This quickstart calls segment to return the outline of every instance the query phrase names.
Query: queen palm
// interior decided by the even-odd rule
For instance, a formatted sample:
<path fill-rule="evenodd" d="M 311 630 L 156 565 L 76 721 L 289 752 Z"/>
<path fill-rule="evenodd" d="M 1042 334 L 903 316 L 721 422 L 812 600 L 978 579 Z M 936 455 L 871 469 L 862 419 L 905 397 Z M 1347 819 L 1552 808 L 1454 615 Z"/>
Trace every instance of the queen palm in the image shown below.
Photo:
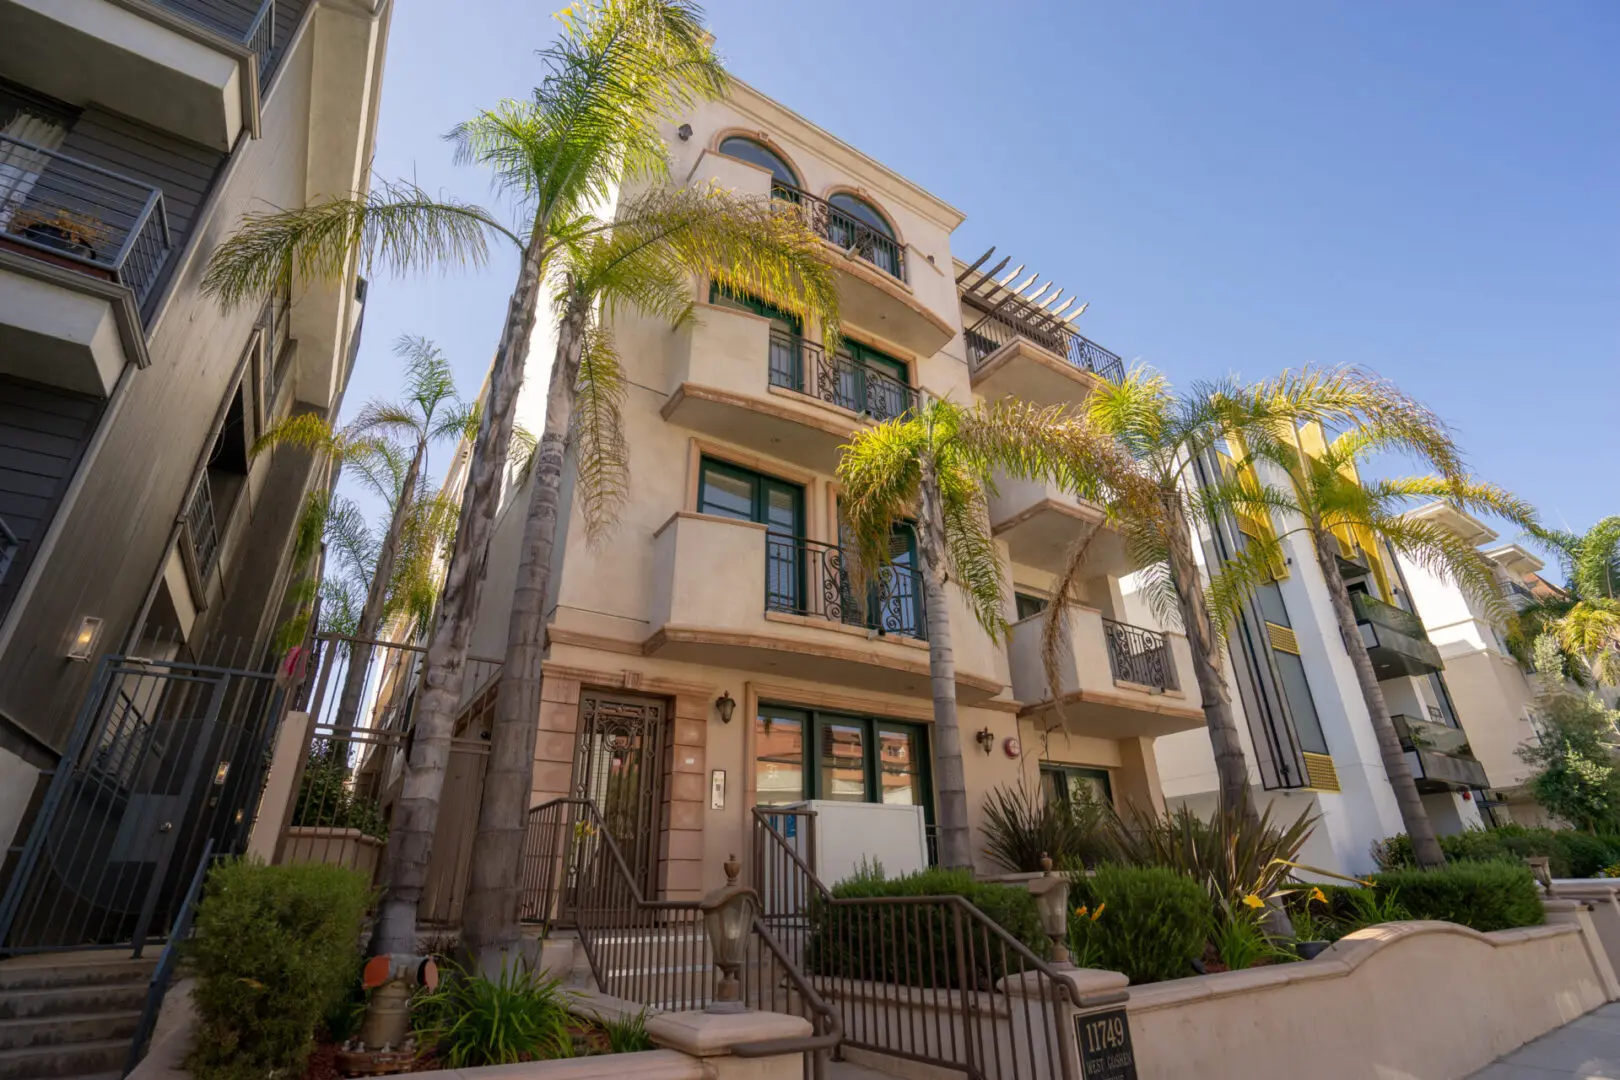
<path fill-rule="evenodd" d="M 500 954 L 518 942 L 518 873 L 530 791 L 539 711 L 546 605 L 558 524 L 565 447 L 571 433 L 580 508 L 588 538 L 597 539 L 612 525 L 627 490 L 629 465 L 619 416 L 623 383 L 610 325 L 614 315 L 635 311 L 677 326 L 693 319 L 694 274 L 732 291 L 757 297 L 801 318 L 820 322 L 826 347 L 835 349 L 838 330 L 836 287 L 817 236 L 784 204 L 738 198 L 716 191 L 652 191 L 631 200 L 616 220 L 591 224 L 588 236 L 563 250 L 558 262 L 560 320 L 543 430 L 534 452 L 530 490 L 477 834 L 474 844 L 463 928 L 463 945 L 479 954 L 484 970 L 499 970 Z"/>
<path fill-rule="evenodd" d="M 356 608 L 346 678 L 339 698 L 336 727 L 351 727 L 359 709 L 373 647 L 371 643 L 382 623 L 397 561 L 411 516 L 424 510 L 419 504 L 420 477 L 430 445 L 443 439 L 470 435 L 476 426 L 476 410 L 459 400 L 448 361 L 434 344 L 423 338 L 404 335 L 395 343 L 394 352 L 407 363 L 404 397 L 392 402 L 370 400 L 351 423 L 338 430 L 314 414 L 298 414 L 270 428 L 255 444 L 255 452 L 272 445 L 305 445 L 329 456 L 338 467 L 347 462 L 359 466 L 362 478 L 389 506 L 389 523 L 364 562 L 372 568 L 365 577 L 352 579 L 364 601 Z M 353 516 L 335 505 L 327 521 L 342 524 L 352 522 Z M 395 452 L 393 444 L 379 441 L 386 435 L 405 440 L 405 457 Z"/>
<path fill-rule="evenodd" d="M 1339 551 L 1357 548 L 1369 553 L 1376 564 L 1384 548 L 1404 556 L 1438 576 L 1450 579 L 1500 622 L 1508 613 L 1491 562 L 1473 545 L 1443 523 L 1406 513 L 1418 503 L 1439 501 L 1465 511 L 1490 513 L 1524 525 L 1534 525 L 1534 510 L 1504 490 L 1461 473 L 1461 455 L 1445 427 L 1434 415 L 1387 383 L 1369 382 L 1367 392 L 1380 398 L 1368 417 L 1328 441 L 1316 425 L 1251 430 L 1237 470 L 1244 471 L 1251 461 L 1270 461 L 1286 477 L 1285 490 L 1291 498 L 1282 519 L 1309 538 L 1328 590 L 1341 638 L 1351 660 L 1388 777 L 1420 867 L 1444 866 L 1445 859 L 1407 763 L 1336 556 Z M 1358 464 L 1380 453 L 1407 454 L 1436 469 L 1436 474 L 1367 481 L 1360 479 Z"/>
<path fill-rule="evenodd" d="M 891 558 L 891 536 L 907 521 L 914 522 L 931 680 L 940 862 L 947 867 L 969 867 L 972 861 L 956 689 L 953 642 L 946 581 L 955 582 L 979 625 L 997 641 L 1006 631 L 1005 579 L 989 526 L 984 495 L 996 470 L 1021 479 L 1042 479 L 1073 486 L 1094 475 L 1122 475 L 1126 463 L 1111 440 L 1059 409 L 1040 409 L 1012 402 L 971 408 L 937 398 L 906 415 L 857 433 L 842 450 L 838 471 L 844 532 L 865 575 L 876 573 Z"/>
<path fill-rule="evenodd" d="M 1518 624 L 1524 636 L 1532 639 L 1548 633 L 1569 660 L 1564 666 L 1582 681 L 1593 681 L 1610 686 L 1620 685 L 1620 515 L 1603 518 L 1584 534 L 1533 526 L 1527 530 L 1531 538 L 1558 559 L 1566 576 L 1565 596 L 1538 598 L 1519 611 Z"/>
<path fill-rule="evenodd" d="M 435 199 L 409 183 L 381 184 L 370 194 L 336 198 L 294 210 L 253 215 L 211 257 L 204 286 L 225 305 L 240 304 L 292 279 L 335 280 L 356 264 L 401 273 L 440 263 L 483 264 L 491 240 L 510 243 L 519 256 L 518 274 L 497 343 L 467 476 L 455 542 L 447 563 L 440 615 L 428 642 L 423 692 L 417 707 L 415 737 L 388 845 L 388 891 L 381 908 L 376 944 L 387 953 L 414 950 L 417 905 L 424 885 L 466 659 L 513 430 L 513 410 L 546 280 L 558 251 L 592 235 L 587 210 L 607 200 L 620 184 L 663 181 L 668 162 L 657 122 L 724 91 L 725 76 L 701 24 L 701 8 L 687 0 L 590 0 L 562 11 L 563 34 L 541 53 L 547 74 L 528 99 L 505 102 L 452 132 L 458 160 L 492 168 L 498 188 L 514 202 L 519 221 L 508 227 L 490 211 L 453 200 Z"/>

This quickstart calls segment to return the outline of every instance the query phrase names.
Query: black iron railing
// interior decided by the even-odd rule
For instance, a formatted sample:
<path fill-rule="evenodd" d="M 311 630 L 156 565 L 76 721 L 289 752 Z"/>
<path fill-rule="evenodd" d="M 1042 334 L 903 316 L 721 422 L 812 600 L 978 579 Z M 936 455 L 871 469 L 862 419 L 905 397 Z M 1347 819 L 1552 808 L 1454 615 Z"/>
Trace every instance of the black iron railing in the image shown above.
<path fill-rule="evenodd" d="M 766 610 L 813 617 L 926 641 L 924 597 L 921 573 L 911 567 L 893 563 L 880 568 L 863 582 L 858 579 L 855 556 L 838 546 L 772 533 L 766 537 Z"/>
<path fill-rule="evenodd" d="M 0 134 L 0 234 L 8 243 L 32 249 L 51 261 L 72 264 L 87 273 L 123 284 L 133 292 L 138 305 L 145 305 L 173 248 L 161 191 L 156 188 L 102 168 L 13 137 Z"/>
<path fill-rule="evenodd" d="M 1410 637 L 1427 640 L 1426 630 L 1420 617 L 1413 613 L 1387 603 L 1360 592 L 1350 594 L 1357 621 L 1382 627 Z"/>
<path fill-rule="evenodd" d="M 212 569 L 219 550 L 219 539 L 209 477 L 205 474 L 200 477 L 187 506 L 185 517 L 195 566 L 199 577 L 205 578 Z"/>
<path fill-rule="evenodd" d="M 752 883 L 762 898 L 762 919 L 840 1015 L 846 1045 L 941 1067 L 982 1080 L 1022 1080 L 1033 1077 L 1078 1080 L 1079 1061 L 1069 1038 L 1071 1009 L 1080 1002 L 1072 984 L 1042 956 L 1012 936 L 962 896 L 836 897 L 815 873 L 815 812 L 799 808 L 754 807 L 754 829 Z"/>
<path fill-rule="evenodd" d="M 852 252 L 898 280 L 908 281 L 903 247 L 897 240 L 826 201 L 781 180 L 772 180 L 772 196 L 798 206 L 812 230 L 836 246 Z"/>
<path fill-rule="evenodd" d="M 1111 382 L 1122 382 L 1125 372 L 1124 362 L 1118 355 L 1077 333 L 1057 320 L 1041 324 L 1025 323 L 970 305 L 964 312 L 967 328 L 964 335 L 970 362 L 975 368 L 996 351 L 1020 337 L 1063 358 L 1076 368 L 1091 372 Z"/>
<path fill-rule="evenodd" d="M 1177 688 L 1172 656 L 1167 638 L 1161 632 L 1102 618 L 1111 672 L 1115 679 L 1166 690 Z"/>
<path fill-rule="evenodd" d="M 803 393 L 882 422 L 899 417 L 917 407 L 917 393 L 914 388 L 891 376 L 859 364 L 846 354 L 839 354 L 829 360 L 821 346 L 790 332 L 773 328 L 770 334 L 768 369 L 770 384 Z"/>
<path fill-rule="evenodd" d="M 261 91 L 267 84 L 277 58 L 275 48 L 275 0 L 155 0 L 160 6 L 227 40 L 247 47 L 257 58 Z"/>

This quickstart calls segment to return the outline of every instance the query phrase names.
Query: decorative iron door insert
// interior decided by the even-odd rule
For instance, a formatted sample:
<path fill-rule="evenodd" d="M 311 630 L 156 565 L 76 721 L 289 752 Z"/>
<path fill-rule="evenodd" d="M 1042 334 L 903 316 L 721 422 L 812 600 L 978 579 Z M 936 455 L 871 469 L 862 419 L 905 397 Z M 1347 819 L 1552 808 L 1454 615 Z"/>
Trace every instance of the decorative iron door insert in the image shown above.
<path fill-rule="evenodd" d="M 665 704 L 657 699 L 585 691 L 581 696 L 579 733 L 574 770 L 574 795 L 592 803 L 621 851 L 644 897 L 651 898 L 656 894 L 659 839 L 662 812 L 666 715 Z"/>

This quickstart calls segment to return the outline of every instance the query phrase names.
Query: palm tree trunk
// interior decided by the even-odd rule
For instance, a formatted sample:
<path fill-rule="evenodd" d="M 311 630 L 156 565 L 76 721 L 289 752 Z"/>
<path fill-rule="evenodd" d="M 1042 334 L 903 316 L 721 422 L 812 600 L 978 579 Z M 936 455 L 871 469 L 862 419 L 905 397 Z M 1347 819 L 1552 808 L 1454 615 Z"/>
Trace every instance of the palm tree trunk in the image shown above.
<path fill-rule="evenodd" d="M 375 638 L 382 619 L 400 541 L 409 513 L 426 448 L 426 438 L 419 440 L 396 502 L 368 589 L 349 652 L 349 660 L 334 727 L 340 730 L 352 727 L 358 713 L 366 682 L 373 647 L 369 642 Z"/>
<path fill-rule="evenodd" d="M 501 674 L 478 825 L 471 858 L 470 888 L 464 908 L 462 944 L 486 974 L 499 974 L 506 953 L 519 943 L 519 873 L 532 783 L 545 647 L 545 611 L 561 508 L 560 491 L 566 442 L 573 411 L 589 306 L 588 298 L 575 294 L 563 316 L 549 385 L 544 430 L 538 443 L 508 631 L 508 642 Z"/>
<path fill-rule="evenodd" d="M 486 406 L 469 464 L 456 535 L 447 569 L 439 617 L 429 643 L 412 748 L 388 840 L 386 872 L 387 892 L 381 904 L 375 942 L 381 953 L 413 953 L 416 949 L 416 916 L 425 883 L 450 749 L 452 731 L 463 688 L 466 658 L 484 577 L 514 420 L 513 411 L 537 314 L 544 267 L 540 257 L 546 233 L 537 221 L 523 258 L 491 372 Z"/>
<path fill-rule="evenodd" d="M 1327 532 L 1312 524 L 1311 530 L 1320 570 L 1326 582 L 1342 640 L 1350 657 L 1378 745 L 1387 778 L 1392 788 L 1419 866 L 1425 869 L 1443 867 L 1446 860 L 1414 782 L 1410 768 L 1389 714 L 1388 707 L 1368 652 L 1359 630 L 1348 591 L 1340 574 Z"/>
<path fill-rule="evenodd" d="M 937 487 L 937 476 L 933 460 L 925 455 L 921 463 L 921 504 L 918 527 L 925 623 L 927 627 L 933 711 L 934 766 L 936 783 L 939 863 L 946 868 L 971 868 L 972 862 L 961 733 L 958 719 L 953 645 L 948 609 L 943 557 L 944 525 Z"/>
<path fill-rule="evenodd" d="M 1226 684 L 1216 660 L 1219 644 L 1212 629 L 1194 553 L 1191 526 L 1175 494 L 1166 497 L 1169 525 L 1166 536 L 1173 581 L 1177 595 L 1183 628 L 1188 641 L 1195 676 L 1200 691 L 1217 772 L 1220 797 L 1225 807 L 1242 807 L 1246 816 L 1258 821 L 1258 813 L 1250 794 L 1248 767 Z"/>

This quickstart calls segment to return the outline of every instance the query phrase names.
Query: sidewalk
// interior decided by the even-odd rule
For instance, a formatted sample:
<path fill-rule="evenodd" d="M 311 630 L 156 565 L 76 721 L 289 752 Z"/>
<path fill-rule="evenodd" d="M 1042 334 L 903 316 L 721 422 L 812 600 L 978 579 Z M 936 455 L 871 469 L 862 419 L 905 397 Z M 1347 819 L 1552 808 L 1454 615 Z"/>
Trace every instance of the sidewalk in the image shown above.
<path fill-rule="evenodd" d="M 1602 1007 L 1527 1044 L 1488 1067 L 1472 1075 L 1469 1080 L 1620 1080 L 1620 1002 Z"/>

